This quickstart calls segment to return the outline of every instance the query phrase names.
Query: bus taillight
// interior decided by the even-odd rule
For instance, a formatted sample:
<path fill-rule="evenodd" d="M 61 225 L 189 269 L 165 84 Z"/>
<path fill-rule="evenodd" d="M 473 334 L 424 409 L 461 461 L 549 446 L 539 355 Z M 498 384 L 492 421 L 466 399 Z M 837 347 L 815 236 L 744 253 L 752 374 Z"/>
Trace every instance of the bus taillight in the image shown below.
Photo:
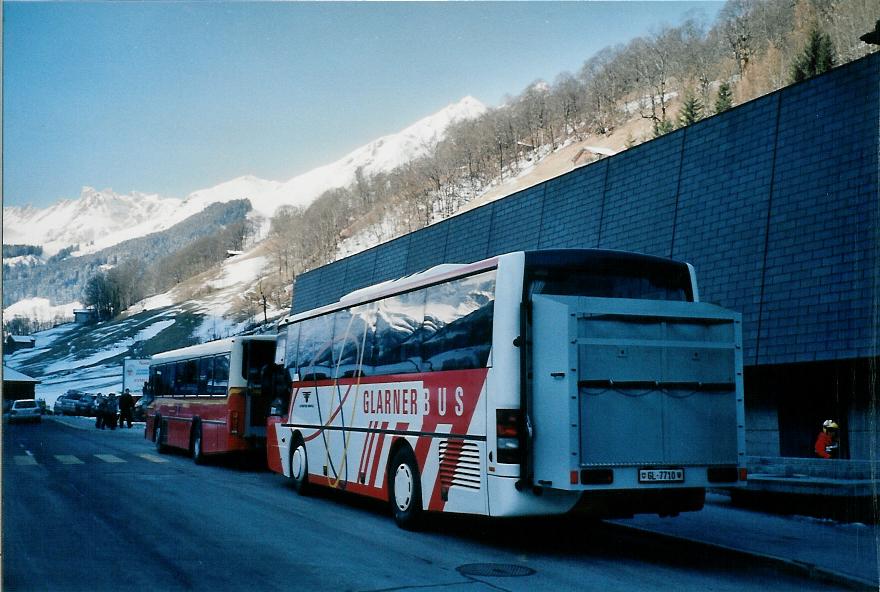
<path fill-rule="evenodd" d="M 230 434 L 234 435 L 238 435 L 240 430 L 239 429 L 239 415 L 238 411 L 231 411 L 231 419 Z"/>
<path fill-rule="evenodd" d="M 502 463 L 515 464 L 520 462 L 520 410 L 516 409 L 496 409 L 497 462 Z"/>

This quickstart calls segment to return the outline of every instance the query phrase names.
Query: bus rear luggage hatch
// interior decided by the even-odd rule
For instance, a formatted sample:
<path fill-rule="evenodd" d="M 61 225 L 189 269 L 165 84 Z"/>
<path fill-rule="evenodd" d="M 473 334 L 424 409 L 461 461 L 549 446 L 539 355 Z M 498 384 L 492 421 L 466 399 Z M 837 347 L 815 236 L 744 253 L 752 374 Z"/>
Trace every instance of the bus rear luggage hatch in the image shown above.
<path fill-rule="evenodd" d="M 534 428 L 532 451 L 535 483 L 566 490 L 635 488 L 657 486 L 706 486 L 706 466 L 736 465 L 744 452 L 741 331 L 739 314 L 707 303 L 536 295 L 532 302 L 532 379 L 529 409 Z"/>

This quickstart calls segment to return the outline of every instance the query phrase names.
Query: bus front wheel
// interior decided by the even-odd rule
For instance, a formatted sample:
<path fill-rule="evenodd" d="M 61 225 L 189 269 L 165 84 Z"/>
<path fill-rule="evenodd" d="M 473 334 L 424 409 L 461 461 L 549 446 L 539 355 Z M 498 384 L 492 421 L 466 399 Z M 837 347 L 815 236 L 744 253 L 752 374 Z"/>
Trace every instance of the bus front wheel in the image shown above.
<path fill-rule="evenodd" d="M 395 455 L 389 469 L 389 479 L 390 487 L 389 498 L 395 523 L 403 529 L 414 530 L 419 526 L 422 516 L 422 502 L 420 478 L 415 459 L 411 451 L 404 446 Z"/>
<path fill-rule="evenodd" d="M 290 457 L 290 475 L 294 488 L 300 495 L 304 495 L 308 493 L 309 486 L 308 477 L 308 462 L 306 450 L 303 440 L 298 436 L 294 442 L 293 448 Z"/>

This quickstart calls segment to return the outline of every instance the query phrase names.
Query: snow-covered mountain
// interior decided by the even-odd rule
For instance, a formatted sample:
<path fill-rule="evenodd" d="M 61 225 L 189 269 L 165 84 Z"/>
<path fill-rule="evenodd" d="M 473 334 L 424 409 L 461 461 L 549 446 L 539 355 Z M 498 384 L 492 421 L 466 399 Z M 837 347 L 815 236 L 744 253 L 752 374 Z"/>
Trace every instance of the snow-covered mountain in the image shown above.
<path fill-rule="evenodd" d="M 358 167 L 368 175 L 393 169 L 425 154 L 429 147 L 443 139 L 446 130 L 452 123 L 477 117 L 486 111 L 486 107 L 473 97 L 467 97 L 419 121 L 396 134 L 385 136 L 355 150 L 338 161 L 312 170 L 284 182 L 261 179 L 250 175 L 239 177 L 212 187 L 195 191 L 182 199 L 135 192 L 129 195 L 119 195 L 108 189 L 99 191 L 87 186 L 78 199 L 61 201 L 47 208 L 19 207 L 3 207 L 3 242 L 7 244 L 42 245 L 46 257 L 72 245 L 79 245 L 79 254 L 94 252 L 126 240 L 168 228 L 214 203 L 246 198 L 251 201 L 256 215 L 268 220 L 280 205 L 306 206 L 327 190 L 347 186 L 353 182 Z"/>
<path fill-rule="evenodd" d="M 140 236 L 162 229 L 167 219 L 179 206 L 179 200 L 135 192 L 129 195 L 119 195 L 109 190 L 98 191 L 90 187 L 84 187 L 78 199 L 61 201 L 47 208 L 39 209 L 32 207 L 3 207 L 3 243 L 8 244 L 27 244 L 43 246 L 45 256 L 50 256 L 62 249 L 78 244 L 83 251 L 90 252 L 135 236 Z"/>

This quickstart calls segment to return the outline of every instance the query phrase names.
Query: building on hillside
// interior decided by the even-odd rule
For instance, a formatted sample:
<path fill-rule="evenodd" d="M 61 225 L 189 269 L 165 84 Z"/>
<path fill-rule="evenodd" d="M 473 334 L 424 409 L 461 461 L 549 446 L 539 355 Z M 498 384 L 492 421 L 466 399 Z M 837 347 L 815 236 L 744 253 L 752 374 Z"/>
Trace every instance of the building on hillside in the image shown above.
<path fill-rule="evenodd" d="M 4 342 L 4 354 L 10 354 L 22 349 L 32 349 L 35 345 L 35 338 L 32 336 L 8 335 Z"/>
<path fill-rule="evenodd" d="M 22 373 L 3 365 L 2 370 L 2 399 L 4 402 L 22 399 L 35 399 L 35 386 L 41 382 Z"/>
<path fill-rule="evenodd" d="M 77 324 L 87 324 L 97 322 L 98 318 L 96 310 L 92 309 L 76 309 L 73 311 L 74 317 L 74 322 Z"/>

